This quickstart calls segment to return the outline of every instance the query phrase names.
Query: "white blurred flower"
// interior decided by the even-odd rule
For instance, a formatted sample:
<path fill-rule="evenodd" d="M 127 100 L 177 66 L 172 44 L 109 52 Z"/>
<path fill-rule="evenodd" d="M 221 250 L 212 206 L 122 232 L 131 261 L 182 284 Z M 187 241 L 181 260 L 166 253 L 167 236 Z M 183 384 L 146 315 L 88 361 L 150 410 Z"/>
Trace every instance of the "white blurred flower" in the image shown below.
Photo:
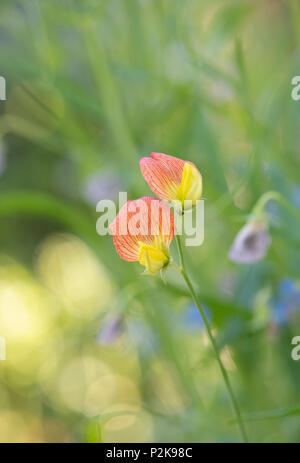
<path fill-rule="evenodd" d="M 256 221 L 248 222 L 238 233 L 232 245 L 228 255 L 230 260 L 239 263 L 254 263 L 264 258 L 271 242 L 271 240 L 266 223 L 262 220 L 258 220 Z"/>
<path fill-rule="evenodd" d="M 117 198 L 119 193 L 122 189 L 119 179 L 112 173 L 103 171 L 99 171 L 90 175 L 86 181 L 83 187 L 83 195 L 86 201 L 93 205 L 102 199 L 108 199 L 113 200 Z"/>

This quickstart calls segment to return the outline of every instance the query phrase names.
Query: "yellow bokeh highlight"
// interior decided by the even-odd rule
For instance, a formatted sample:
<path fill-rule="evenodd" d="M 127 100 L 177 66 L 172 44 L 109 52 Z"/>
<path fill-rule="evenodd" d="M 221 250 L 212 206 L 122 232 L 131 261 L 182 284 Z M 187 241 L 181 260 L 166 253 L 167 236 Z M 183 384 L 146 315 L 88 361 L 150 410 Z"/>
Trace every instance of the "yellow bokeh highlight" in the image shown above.
<path fill-rule="evenodd" d="M 77 316 L 81 318 L 89 318 L 103 309 L 111 299 L 113 294 L 111 282 L 105 270 L 87 246 L 80 240 L 74 236 L 63 234 L 58 234 L 48 237 L 41 247 L 37 262 L 38 271 L 41 276 L 43 281 L 58 297 L 62 299 L 64 307 L 72 316 Z"/>

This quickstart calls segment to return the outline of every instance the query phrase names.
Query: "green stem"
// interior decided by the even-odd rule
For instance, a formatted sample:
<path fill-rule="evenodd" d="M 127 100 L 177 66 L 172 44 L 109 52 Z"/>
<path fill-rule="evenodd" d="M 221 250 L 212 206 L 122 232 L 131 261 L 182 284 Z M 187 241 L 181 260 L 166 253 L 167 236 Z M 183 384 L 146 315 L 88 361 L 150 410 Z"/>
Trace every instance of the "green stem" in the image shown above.
<path fill-rule="evenodd" d="M 253 215 L 256 216 L 260 216 L 264 208 L 269 201 L 272 200 L 276 201 L 281 204 L 285 207 L 294 215 L 300 220 L 300 211 L 295 207 L 288 201 L 279 193 L 275 191 L 268 191 L 261 196 L 257 202 L 253 210 Z"/>
<path fill-rule="evenodd" d="M 185 272 L 185 266 L 183 252 L 181 244 L 180 236 L 178 235 L 175 236 L 178 250 L 180 262 L 180 266 L 182 271 Z"/>
<path fill-rule="evenodd" d="M 186 272 L 185 267 L 182 247 L 181 244 L 180 237 L 176 234 L 176 238 L 180 260 L 181 268 L 177 270 L 179 270 L 183 277 L 191 295 L 199 311 L 202 318 L 207 331 L 208 336 L 211 342 L 215 355 L 223 377 L 226 386 L 228 391 L 237 422 L 239 426 L 244 442 L 248 442 L 247 436 L 244 424 L 241 415 L 238 403 L 236 398 L 226 370 L 222 362 L 218 348 L 217 344 L 213 336 L 210 325 L 203 309 L 197 297 L 196 293 L 190 280 Z"/>

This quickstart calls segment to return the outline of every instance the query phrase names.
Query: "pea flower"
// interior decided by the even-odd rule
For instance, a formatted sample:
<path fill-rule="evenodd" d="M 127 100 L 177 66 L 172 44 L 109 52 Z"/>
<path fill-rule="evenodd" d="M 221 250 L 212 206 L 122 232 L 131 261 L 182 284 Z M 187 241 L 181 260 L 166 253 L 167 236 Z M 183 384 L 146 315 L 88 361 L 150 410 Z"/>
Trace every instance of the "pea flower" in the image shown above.
<path fill-rule="evenodd" d="M 142 158 L 140 162 L 141 172 L 151 188 L 160 198 L 143 197 L 135 201 L 129 201 L 122 207 L 114 220 L 110 225 L 110 230 L 113 236 L 113 241 L 117 252 L 121 258 L 127 261 L 139 261 L 145 268 L 145 273 L 156 275 L 160 270 L 162 278 L 171 261 L 169 247 L 175 234 L 174 217 L 169 206 L 163 200 L 178 203 L 185 209 L 195 207 L 202 194 L 202 178 L 200 173 L 193 164 L 171 156 L 160 153 L 151 153 L 151 158 Z M 232 403 L 235 414 L 244 442 L 248 442 L 247 435 L 238 404 L 231 386 L 230 381 L 221 357 L 205 311 L 198 299 L 194 287 L 185 270 L 184 260 L 180 237 L 177 236 L 178 251 L 180 259 L 180 266 L 172 264 L 181 275 L 194 302 L 202 318 L 210 340 Z"/>
<path fill-rule="evenodd" d="M 238 233 L 233 243 L 229 252 L 229 257 L 233 262 L 242 263 L 254 263 L 264 258 L 271 243 L 271 239 L 269 234 L 266 222 L 263 220 L 255 220 L 249 222 L 245 225 L 242 228 Z"/>
<path fill-rule="evenodd" d="M 170 261 L 169 247 L 175 233 L 174 220 L 173 213 L 168 205 L 156 198 L 148 197 L 144 197 L 134 201 L 128 201 L 120 210 L 118 214 L 110 226 L 110 230 L 113 236 L 113 241 L 117 252 L 121 258 L 127 261 L 137 261 L 145 267 L 145 272 L 151 275 L 155 275 L 160 271 L 165 271 Z"/>
<path fill-rule="evenodd" d="M 202 177 L 200 173 L 193 163 L 168 155 L 160 153 L 151 153 L 151 157 L 143 157 L 140 161 L 140 168 L 143 176 L 147 182 L 150 188 L 160 199 L 170 201 L 179 201 L 185 209 L 195 206 L 197 200 L 201 200 L 202 190 Z M 189 201 L 189 206 L 183 202 Z"/>

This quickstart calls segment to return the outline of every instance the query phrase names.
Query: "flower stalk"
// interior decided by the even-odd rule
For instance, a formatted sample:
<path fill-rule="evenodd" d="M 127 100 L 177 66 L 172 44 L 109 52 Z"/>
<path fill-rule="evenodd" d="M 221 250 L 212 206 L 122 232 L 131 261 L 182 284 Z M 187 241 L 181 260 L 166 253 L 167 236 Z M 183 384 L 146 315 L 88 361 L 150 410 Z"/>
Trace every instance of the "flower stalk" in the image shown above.
<path fill-rule="evenodd" d="M 253 215 L 255 216 L 259 216 L 264 213 L 264 208 L 268 202 L 272 200 L 276 201 L 290 211 L 290 213 L 297 217 L 299 220 L 300 218 L 300 211 L 295 207 L 288 201 L 278 192 L 274 191 L 268 191 L 261 196 L 257 202 L 253 210 Z"/>
<path fill-rule="evenodd" d="M 211 329 L 209 322 L 201 305 L 197 297 L 196 293 L 192 284 L 186 272 L 182 247 L 180 237 L 179 235 L 176 235 L 176 240 L 180 262 L 180 267 L 173 265 L 181 274 L 185 282 L 193 300 L 195 304 L 199 311 L 202 318 L 209 338 L 212 346 L 226 386 L 232 405 L 239 428 L 244 442 L 247 443 L 248 441 L 247 435 L 240 411 L 238 403 L 236 398 L 231 384 L 226 370 L 221 359 L 218 347 L 213 335 Z"/>

